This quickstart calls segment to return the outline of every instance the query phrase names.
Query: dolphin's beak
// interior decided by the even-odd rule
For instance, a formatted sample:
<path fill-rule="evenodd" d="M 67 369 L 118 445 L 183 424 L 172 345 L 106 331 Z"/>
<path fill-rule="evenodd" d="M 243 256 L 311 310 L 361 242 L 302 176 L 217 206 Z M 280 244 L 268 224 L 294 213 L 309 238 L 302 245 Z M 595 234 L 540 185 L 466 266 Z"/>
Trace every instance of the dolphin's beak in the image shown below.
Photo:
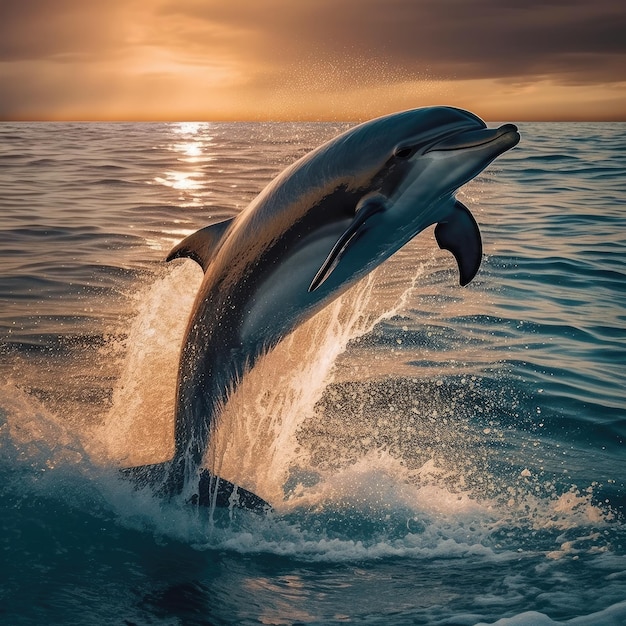
<path fill-rule="evenodd" d="M 463 131 L 447 137 L 426 149 L 425 153 L 436 151 L 450 151 L 474 148 L 491 143 L 496 140 L 500 140 L 504 139 L 505 146 L 503 151 L 510 149 L 518 143 L 520 139 L 517 127 L 513 124 L 506 124 L 496 129 L 482 129 Z"/>

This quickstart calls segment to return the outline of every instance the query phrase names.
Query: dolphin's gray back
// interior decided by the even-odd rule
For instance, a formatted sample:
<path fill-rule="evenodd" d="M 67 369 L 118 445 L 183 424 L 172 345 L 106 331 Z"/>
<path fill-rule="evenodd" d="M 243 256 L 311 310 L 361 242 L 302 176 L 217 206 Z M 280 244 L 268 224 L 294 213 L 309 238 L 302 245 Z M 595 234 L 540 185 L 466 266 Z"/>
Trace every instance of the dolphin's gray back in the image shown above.
<path fill-rule="evenodd" d="M 274 347 L 285 335 L 318 311 L 367 272 L 367 268 L 347 282 L 340 272 L 312 295 L 307 288 L 315 272 L 308 276 L 298 298 L 279 302 L 261 302 L 262 288 L 277 270 L 289 263 L 289 256 L 296 256 L 300 243 L 316 237 L 321 225 L 327 230 L 329 240 L 336 240 L 354 215 L 357 204 L 385 163 L 372 155 L 380 152 L 380 144 L 389 141 L 386 126 L 392 122 L 391 116 L 348 131 L 305 156 L 283 172 L 230 224 L 205 270 L 205 277 L 196 299 L 183 344 L 179 373 L 175 423 L 176 458 L 181 460 L 180 467 L 186 466 L 185 458 L 197 467 L 201 463 L 215 418 L 246 371 L 253 367 L 260 355 Z M 407 124 L 406 133 L 415 122 L 408 113 L 393 117 L 394 128 Z M 245 316 L 261 308 L 260 321 L 252 330 Z M 424 116 L 437 117 L 437 111 L 424 110 Z"/>

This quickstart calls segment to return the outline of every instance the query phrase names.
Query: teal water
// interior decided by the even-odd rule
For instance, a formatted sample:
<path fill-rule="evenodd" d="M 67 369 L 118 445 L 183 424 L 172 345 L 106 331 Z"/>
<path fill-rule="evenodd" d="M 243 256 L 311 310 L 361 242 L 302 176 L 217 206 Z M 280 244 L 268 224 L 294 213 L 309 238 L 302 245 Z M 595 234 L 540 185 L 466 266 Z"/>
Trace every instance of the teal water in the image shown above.
<path fill-rule="evenodd" d="M 256 368 L 226 410 L 210 456 L 222 475 L 259 493 L 276 507 L 270 517 L 200 511 L 132 490 L 117 478 L 117 467 L 166 459 L 172 450 L 173 390 L 182 331 L 201 277 L 193 262 L 162 263 L 170 248 L 185 235 L 210 222 L 236 214 L 286 165 L 347 126 L 339 124 L 0 124 L 0 622 L 10 624 L 561 624 L 622 624 L 626 616 L 626 124 L 519 124 L 523 141 L 458 194 L 480 223 L 486 257 L 475 281 L 460 289 L 451 257 L 437 248 L 431 231 L 423 233 L 364 282 L 290 338 Z"/>

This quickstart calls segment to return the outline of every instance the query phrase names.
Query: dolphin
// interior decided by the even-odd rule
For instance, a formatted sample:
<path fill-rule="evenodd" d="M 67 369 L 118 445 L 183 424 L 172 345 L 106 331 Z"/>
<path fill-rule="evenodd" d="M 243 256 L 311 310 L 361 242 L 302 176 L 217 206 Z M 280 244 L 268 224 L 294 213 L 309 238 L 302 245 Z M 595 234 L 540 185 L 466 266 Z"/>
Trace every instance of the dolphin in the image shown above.
<path fill-rule="evenodd" d="M 282 172 L 236 217 L 201 229 L 177 244 L 166 259 L 191 258 L 201 266 L 205 276 L 196 298 L 183 341 L 178 376 L 175 415 L 175 455 L 171 461 L 128 471 L 139 482 L 158 482 L 163 493 L 187 495 L 193 502 L 261 510 L 270 506 L 259 497 L 201 468 L 213 426 L 230 394 L 256 361 L 290 332 L 317 313 L 430 225 L 440 248 L 450 251 L 457 261 L 461 285 L 467 285 L 477 273 L 483 256 L 480 232 L 471 212 L 455 196 L 457 189 L 475 177 L 496 158 L 517 144 L 521 137 L 513 123 L 490 129 L 478 116 L 459 108 L 440 106 L 415 109 L 384 116 L 353 127 L 304 156 Z"/>

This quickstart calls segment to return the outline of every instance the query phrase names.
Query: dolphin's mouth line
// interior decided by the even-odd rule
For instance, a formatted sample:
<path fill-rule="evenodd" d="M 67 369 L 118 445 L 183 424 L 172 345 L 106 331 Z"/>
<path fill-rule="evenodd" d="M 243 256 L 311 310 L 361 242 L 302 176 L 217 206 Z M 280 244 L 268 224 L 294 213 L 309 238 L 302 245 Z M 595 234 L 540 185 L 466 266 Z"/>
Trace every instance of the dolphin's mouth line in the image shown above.
<path fill-rule="evenodd" d="M 476 130 L 462 131 L 447 136 L 433 143 L 425 150 L 423 154 L 435 151 L 451 151 L 476 148 L 492 143 L 497 140 L 508 135 L 512 135 L 513 145 L 517 144 L 520 138 L 517 127 L 513 124 L 506 124 L 496 129 L 487 129 L 485 128 Z"/>

